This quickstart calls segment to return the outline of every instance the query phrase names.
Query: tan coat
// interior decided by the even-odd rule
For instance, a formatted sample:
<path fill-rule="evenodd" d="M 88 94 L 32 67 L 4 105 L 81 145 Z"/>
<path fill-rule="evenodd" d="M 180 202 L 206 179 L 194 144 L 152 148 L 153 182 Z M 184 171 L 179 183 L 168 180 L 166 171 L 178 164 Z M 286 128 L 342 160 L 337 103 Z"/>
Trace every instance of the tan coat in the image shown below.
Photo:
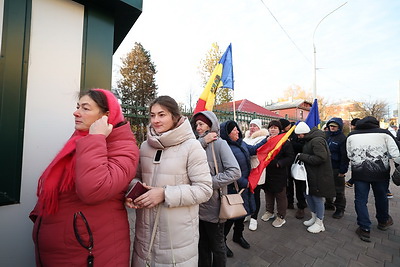
<path fill-rule="evenodd" d="M 140 151 L 141 178 L 144 183 L 152 186 L 165 187 L 165 202 L 161 204 L 160 215 L 153 245 L 151 251 L 151 266 L 171 266 L 173 257 L 178 266 L 198 266 L 198 242 L 199 204 L 208 200 L 212 193 L 212 182 L 205 151 L 195 137 L 187 119 L 183 117 L 179 126 L 161 135 L 157 135 L 151 127 L 148 130 L 148 140 L 142 144 Z M 150 209 L 141 209 L 137 210 L 135 239 L 132 266 L 144 266 L 149 249 L 151 236 L 157 212 L 157 207 Z M 157 164 L 154 160 L 157 150 L 162 150 L 160 161 Z"/>

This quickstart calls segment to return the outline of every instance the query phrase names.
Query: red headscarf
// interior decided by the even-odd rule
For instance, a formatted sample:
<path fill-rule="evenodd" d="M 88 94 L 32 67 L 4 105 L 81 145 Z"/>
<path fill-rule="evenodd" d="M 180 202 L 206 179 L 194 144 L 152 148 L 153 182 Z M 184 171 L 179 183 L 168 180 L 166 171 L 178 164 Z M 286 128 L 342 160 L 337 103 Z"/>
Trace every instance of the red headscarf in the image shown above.
<path fill-rule="evenodd" d="M 38 200 L 43 207 L 42 214 L 53 214 L 57 212 L 58 208 L 58 194 L 64 192 L 71 190 L 74 186 L 75 182 L 74 180 L 75 176 L 75 159 L 76 141 L 85 136 L 88 135 L 88 131 L 81 131 L 75 130 L 71 137 L 43 173 L 39 179 L 37 193 L 39 199 Z M 102 93 L 106 96 L 108 108 L 109 109 L 108 122 L 114 126 L 124 120 L 121 108 L 117 99 L 112 92 L 102 89 L 92 89 Z"/>

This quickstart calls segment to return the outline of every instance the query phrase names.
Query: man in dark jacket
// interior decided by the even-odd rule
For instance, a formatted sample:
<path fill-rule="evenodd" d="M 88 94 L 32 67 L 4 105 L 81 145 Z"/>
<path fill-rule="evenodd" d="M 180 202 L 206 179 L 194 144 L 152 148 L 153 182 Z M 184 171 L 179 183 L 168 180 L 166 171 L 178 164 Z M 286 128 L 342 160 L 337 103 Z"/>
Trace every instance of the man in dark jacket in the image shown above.
<path fill-rule="evenodd" d="M 333 218 L 338 219 L 343 217 L 346 204 L 345 191 L 345 175 L 348 169 L 349 160 L 347 156 L 346 147 L 346 136 L 342 133 L 343 127 L 343 122 L 341 118 L 334 117 L 330 119 L 327 123 L 326 139 L 330 150 L 332 167 L 333 172 L 333 176 L 335 180 L 335 186 L 336 196 L 333 204 L 333 198 L 327 198 L 325 205 L 328 210 L 331 207 L 335 208 L 336 210 L 332 216 Z"/>
<path fill-rule="evenodd" d="M 371 115 L 357 122 L 355 131 L 353 131 L 348 135 L 346 143 L 347 154 L 351 162 L 352 177 L 354 181 L 355 197 L 355 208 L 357 215 L 357 223 L 359 226 L 356 231 L 361 240 L 366 242 L 370 242 L 370 237 L 371 223 L 369 216 L 367 205 L 370 188 L 372 187 L 375 201 L 376 215 L 378 222 L 378 229 L 385 231 L 393 224 L 393 220 L 389 213 L 389 208 L 387 194 L 390 178 L 390 164 L 389 159 L 393 158 L 396 163 L 400 163 L 400 154 L 398 145 L 393 137 L 388 130 L 380 129 L 378 120 Z"/>

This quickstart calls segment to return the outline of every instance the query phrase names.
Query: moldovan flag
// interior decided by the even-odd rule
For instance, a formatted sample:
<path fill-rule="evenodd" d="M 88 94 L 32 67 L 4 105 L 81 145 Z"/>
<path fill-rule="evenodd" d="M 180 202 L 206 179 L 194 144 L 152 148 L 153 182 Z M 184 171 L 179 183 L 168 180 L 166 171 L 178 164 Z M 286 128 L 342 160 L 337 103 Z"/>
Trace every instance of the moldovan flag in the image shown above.
<path fill-rule="evenodd" d="M 307 117 L 305 121 L 305 122 L 310 128 L 311 129 L 316 126 L 317 126 L 320 124 L 319 111 L 318 107 L 318 103 L 317 99 L 314 99 L 314 102 L 311 108 L 310 112 Z"/>
<path fill-rule="evenodd" d="M 254 193 L 254 189 L 256 188 L 262 172 L 281 150 L 282 146 L 288 139 L 294 130 L 296 126 L 292 126 L 290 130 L 284 134 L 283 133 L 276 136 L 270 138 L 267 143 L 257 149 L 257 156 L 259 161 L 259 165 L 255 168 L 252 169 L 249 175 L 248 179 L 249 183 L 250 191 Z"/>
<path fill-rule="evenodd" d="M 194 110 L 193 114 L 206 110 L 212 111 L 214 104 L 217 90 L 220 88 L 227 88 L 234 89 L 233 73 L 232 58 L 232 49 L 230 44 L 216 66 L 207 83 L 204 90 L 201 95 L 198 101 Z"/>

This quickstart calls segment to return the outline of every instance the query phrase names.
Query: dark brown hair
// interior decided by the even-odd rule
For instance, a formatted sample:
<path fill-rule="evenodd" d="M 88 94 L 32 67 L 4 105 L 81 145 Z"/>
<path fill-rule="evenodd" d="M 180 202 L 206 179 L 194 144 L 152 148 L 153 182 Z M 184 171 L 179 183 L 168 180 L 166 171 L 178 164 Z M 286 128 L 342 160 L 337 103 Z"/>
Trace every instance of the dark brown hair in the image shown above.
<path fill-rule="evenodd" d="M 280 121 L 278 120 L 271 120 L 268 125 L 267 129 L 268 129 L 273 126 L 274 126 L 278 127 L 281 132 L 282 130 L 282 126 Z"/>
<path fill-rule="evenodd" d="M 89 90 L 84 92 L 80 92 L 79 97 L 80 98 L 86 95 L 90 97 L 99 107 L 102 112 L 105 113 L 108 111 L 109 111 L 109 107 L 108 103 L 107 98 L 102 92 L 94 90 Z"/>
<path fill-rule="evenodd" d="M 100 91 L 91 89 L 84 92 L 80 92 L 79 94 L 79 98 L 80 98 L 86 95 L 90 97 L 98 106 L 100 108 L 101 112 L 105 114 L 105 113 L 109 111 L 109 106 L 107 98 L 107 96 L 103 93 Z M 126 124 L 127 123 L 126 121 L 122 121 L 113 126 L 116 128 Z"/>
<path fill-rule="evenodd" d="M 172 97 L 164 95 L 165 96 L 160 96 L 155 99 L 150 105 L 149 109 L 151 112 L 152 107 L 156 104 L 160 104 L 159 105 L 164 107 L 165 108 L 172 114 L 172 118 L 174 123 L 174 127 L 176 126 L 181 117 L 182 116 L 177 103 Z"/>

